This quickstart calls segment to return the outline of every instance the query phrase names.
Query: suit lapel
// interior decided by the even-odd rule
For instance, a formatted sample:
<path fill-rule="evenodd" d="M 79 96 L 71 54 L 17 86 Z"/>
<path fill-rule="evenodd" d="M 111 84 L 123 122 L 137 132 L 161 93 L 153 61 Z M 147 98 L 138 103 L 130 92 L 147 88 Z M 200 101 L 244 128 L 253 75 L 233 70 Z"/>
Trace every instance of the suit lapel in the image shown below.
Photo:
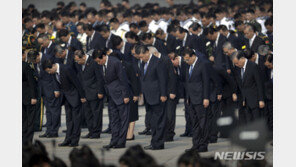
<path fill-rule="evenodd" d="M 196 71 L 197 72 L 199 65 L 200 61 L 198 59 L 197 61 L 193 68 L 190 79 L 189 79 L 190 81 L 193 77 L 193 75 Z M 188 77 L 189 75 L 189 70 L 187 70 L 188 72 Z M 189 68 L 190 68 L 190 67 L 189 66 Z"/>
<path fill-rule="evenodd" d="M 246 67 L 243 77 L 242 84 L 244 84 L 247 76 L 248 76 L 249 70 L 250 70 L 249 67 L 249 62 L 248 60 Z"/>

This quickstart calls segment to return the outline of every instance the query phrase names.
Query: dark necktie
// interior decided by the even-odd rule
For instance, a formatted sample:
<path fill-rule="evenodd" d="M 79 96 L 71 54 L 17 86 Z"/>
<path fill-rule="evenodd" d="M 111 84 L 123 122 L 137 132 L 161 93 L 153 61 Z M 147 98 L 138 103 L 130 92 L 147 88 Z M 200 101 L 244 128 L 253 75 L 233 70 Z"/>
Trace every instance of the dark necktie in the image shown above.
<path fill-rule="evenodd" d="M 241 79 L 243 80 L 244 75 L 245 71 L 244 68 L 241 68 Z"/>
<path fill-rule="evenodd" d="M 104 71 L 104 76 L 106 76 L 106 69 L 107 71 L 106 65 L 103 65 Z"/>
<path fill-rule="evenodd" d="M 189 78 L 191 78 L 191 76 L 193 69 L 193 65 L 191 65 L 189 71 Z"/>
<path fill-rule="evenodd" d="M 144 68 L 144 75 L 145 75 L 147 70 L 148 64 L 149 63 L 145 63 Z"/>

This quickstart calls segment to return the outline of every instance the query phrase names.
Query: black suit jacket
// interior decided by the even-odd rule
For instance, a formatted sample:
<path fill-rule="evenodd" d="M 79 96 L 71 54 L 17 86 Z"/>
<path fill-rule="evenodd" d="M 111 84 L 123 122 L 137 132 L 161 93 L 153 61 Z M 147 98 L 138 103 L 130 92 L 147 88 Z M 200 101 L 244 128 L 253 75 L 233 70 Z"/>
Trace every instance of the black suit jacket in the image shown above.
<path fill-rule="evenodd" d="M 81 42 L 76 39 L 76 38 L 72 36 L 71 38 L 70 45 L 67 46 L 69 51 L 71 54 L 72 55 L 74 55 L 74 52 L 77 50 L 82 50 L 82 46 Z"/>
<path fill-rule="evenodd" d="M 249 41 L 251 40 L 247 40 L 246 45 L 247 43 L 247 47 L 251 49 L 253 51 L 257 53 L 258 53 L 258 49 L 260 45 L 264 45 L 265 44 L 263 40 L 264 39 L 262 39 L 258 36 L 256 36 L 252 44 L 252 46 L 249 45 Z"/>
<path fill-rule="evenodd" d="M 213 41 L 213 46 L 214 44 L 213 51 L 213 55 L 215 59 L 215 61 L 214 59 L 215 65 L 220 66 L 226 69 L 230 69 L 229 60 L 228 62 L 227 57 L 223 52 L 223 45 L 227 40 L 227 38 L 221 34 L 220 35 L 218 41 L 217 47 L 215 44 L 215 41 Z"/>
<path fill-rule="evenodd" d="M 239 42 L 238 36 L 237 38 L 235 35 L 234 35 L 230 33 L 230 34 L 227 39 L 232 45 L 234 47 L 237 49 L 241 50 L 240 46 L 241 46 Z"/>
<path fill-rule="evenodd" d="M 173 35 L 168 34 L 167 40 L 165 42 L 164 40 L 164 45 L 165 45 L 167 49 L 167 53 L 174 52 L 174 51 L 178 45 L 177 40 Z"/>
<path fill-rule="evenodd" d="M 71 68 L 75 71 L 76 74 L 78 70 L 77 69 L 75 65 L 74 54 L 75 53 L 68 50 L 67 56 L 63 59 L 61 58 L 56 58 L 55 61 L 57 63 L 65 65 Z"/>
<path fill-rule="evenodd" d="M 34 71 L 30 66 L 29 64 L 23 61 L 22 64 L 22 102 L 24 105 L 28 105 L 31 104 L 31 99 L 36 99 L 37 95 L 37 86 L 36 81 L 34 77 Z"/>
<path fill-rule="evenodd" d="M 194 67 L 190 78 L 189 75 L 189 66 L 186 70 L 186 95 L 188 100 L 189 98 L 189 102 L 193 104 L 193 105 L 202 104 L 204 99 L 209 99 L 210 97 L 210 74 L 208 69 L 205 63 L 202 59 L 198 59 Z"/>
<path fill-rule="evenodd" d="M 176 96 L 177 92 L 177 76 L 175 74 L 176 72 L 172 63 L 170 59 L 167 55 L 161 55 L 160 60 L 163 65 L 165 68 L 165 72 L 167 87 L 167 92 L 168 96 L 170 94 L 175 94 Z"/>
<path fill-rule="evenodd" d="M 161 52 L 159 53 L 166 55 L 169 53 L 167 53 L 167 49 L 163 42 L 160 40 L 156 38 L 154 39 L 156 40 L 153 46 L 159 51 L 157 52 Z"/>
<path fill-rule="evenodd" d="M 125 69 L 127 76 L 129 86 L 132 91 L 132 96 L 139 96 L 140 92 L 140 82 L 139 77 L 138 77 L 136 72 L 133 66 L 133 64 L 125 61 L 123 61 L 122 64 L 124 69 Z"/>
<path fill-rule="evenodd" d="M 106 70 L 103 75 L 104 75 L 105 87 L 107 93 L 112 99 L 115 103 L 117 105 L 123 104 L 124 103 L 123 99 L 125 98 L 129 98 L 130 96 L 130 91 L 128 83 L 128 81 L 125 70 L 122 65 L 119 59 L 116 58 L 112 56 L 108 56 L 108 60 Z M 100 67 L 103 68 L 103 66 Z"/>
<path fill-rule="evenodd" d="M 59 64 L 60 74 L 60 82 L 58 82 L 56 73 L 54 78 L 57 82 L 59 86 L 61 91 L 68 101 L 73 107 L 79 106 L 81 104 L 80 100 L 81 98 L 85 98 L 85 94 L 83 90 L 83 88 L 76 74 L 73 69 L 68 66 L 61 64 Z"/>
<path fill-rule="evenodd" d="M 272 71 L 268 70 L 269 73 L 268 78 L 265 82 L 264 85 L 264 90 L 266 91 L 264 91 L 266 99 L 269 100 L 273 100 L 273 79 L 271 79 L 271 72 Z"/>
<path fill-rule="evenodd" d="M 42 53 L 49 56 L 50 57 L 55 57 L 54 52 L 56 45 L 52 40 L 51 46 L 50 44 L 49 48 L 42 48 Z"/>
<path fill-rule="evenodd" d="M 82 67 L 83 66 L 76 63 L 75 63 L 77 67 L 78 71 L 78 78 L 82 86 L 85 93 L 86 98 L 88 101 L 97 100 L 98 98 L 98 94 L 104 94 L 104 84 L 102 72 L 101 72 L 98 64 L 90 57 L 88 57 L 83 71 Z"/>
<path fill-rule="evenodd" d="M 104 47 L 108 47 L 106 48 L 111 49 L 113 48 L 112 42 L 111 42 L 116 35 L 114 35 L 114 34 L 110 32 L 111 34 L 109 41 L 108 39 L 105 39 L 105 42 Z"/>
<path fill-rule="evenodd" d="M 235 77 L 237 80 L 238 86 L 242 95 L 242 100 L 246 102 L 246 106 L 247 105 L 251 108 L 255 108 L 259 106 L 259 101 L 263 101 L 264 99 L 262 81 L 260 77 L 259 70 L 258 66 L 253 62 L 249 61 L 248 60 L 245 71 L 243 79 L 241 79 L 241 69 L 239 68 L 237 68 L 236 73 L 237 77 Z"/>
<path fill-rule="evenodd" d="M 167 95 L 166 90 L 165 69 L 165 68 L 162 62 L 161 64 L 161 60 L 153 55 L 152 56 L 148 65 L 147 68 L 146 74 L 144 76 L 144 63 L 142 63 L 141 68 L 141 84 L 142 92 L 146 102 L 150 105 L 156 105 L 160 103 L 160 96 L 165 96 Z"/>
<path fill-rule="evenodd" d="M 93 38 L 90 42 L 90 40 L 91 36 L 89 36 L 87 37 L 87 41 L 86 45 L 87 47 L 87 51 L 91 50 L 92 49 L 103 49 L 105 47 L 106 41 L 96 30 Z"/>

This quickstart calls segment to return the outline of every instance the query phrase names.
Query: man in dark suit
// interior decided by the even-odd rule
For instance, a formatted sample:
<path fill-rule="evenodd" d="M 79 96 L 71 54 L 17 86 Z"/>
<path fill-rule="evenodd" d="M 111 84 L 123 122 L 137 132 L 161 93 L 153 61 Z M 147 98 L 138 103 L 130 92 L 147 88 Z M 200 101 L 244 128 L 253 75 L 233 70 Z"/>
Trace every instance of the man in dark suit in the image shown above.
<path fill-rule="evenodd" d="M 209 60 L 215 63 L 215 65 L 223 67 L 225 69 L 230 70 L 230 67 L 229 62 L 227 58 L 223 52 L 223 44 L 227 41 L 226 37 L 219 33 L 216 27 L 215 29 L 212 25 L 211 27 L 205 29 L 204 32 L 207 38 L 212 41 L 213 55 L 210 55 Z"/>
<path fill-rule="evenodd" d="M 76 61 L 75 65 L 77 66 L 78 72 L 78 78 L 82 86 L 85 93 L 86 98 L 86 102 L 82 104 L 83 113 L 85 117 L 87 125 L 89 132 L 87 135 L 81 138 L 89 138 L 93 139 L 100 138 L 100 134 L 102 130 L 102 119 L 103 107 L 104 89 L 104 85 L 102 73 L 99 68 L 98 64 L 92 59 L 90 55 L 84 54 L 83 51 L 78 50 L 74 52 Z"/>
<path fill-rule="evenodd" d="M 258 53 L 258 50 L 259 46 L 263 45 L 265 44 L 263 40 L 258 36 L 257 36 L 254 25 L 250 24 L 247 24 L 245 27 L 244 32 L 246 39 L 245 45 L 246 43 L 247 48 L 249 48 L 253 51 Z"/>
<path fill-rule="evenodd" d="M 153 38 L 151 33 L 146 33 L 141 36 L 141 41 L 146 45 L 154 46 L 158 51 L 159 52 L 164 55 L 167 55 L 167 49 L 163 42 L 161 40 L 154 37 Z"/>
<path fill-rule="evenodd" d="M 169 142 L 173 141 L 173 140 L 175 133 L 174 131 L 175 127 L 176 108 L 177 102 L 176 93 L 177 95 L 177 77 L 176 72 L 172 63 L 172 62 L 168 56 L 160 53 L 153 47 L 148 47 L 150 53 L 159 58 L 160 62 L 162 63 L 165 68 L 164 70 L 165 74 L 167 74 L 165 78 L 167 84 L 166 85 L 167 91 L 166 89 L 168 99 L 167 99 L 165 107 L 166 119 L 165 141 Z"/>
<path fill-rule="evenodd" d="M 201 48 L 198 47 L 201 46 L 201 41 L 198 41 L 196 36 L 192 35 L 185 29 L 181 27 L 179 27 L 174 30 L 176 32 L 176 36 L 178 40 L 179 38 L 178 45 L 178 46 L 187 47 L 188 47 L 195 50 L 195 51 L 199 51 L 200 53 Z"/>
<path fill-rule="evenodd" d="M 193 123 L 193 145 L 191 149 L 185 151 L 193 150 L 197 150 L 199 152 L 204 152 L 208 150 L 208 140 L 207 117 L 207 111 L 206 111 L 209 106 L 210 100 L 209 102 L 210 94 L 210 77 L 209 70 L 206 65 L 204 61 L 196 56 L 193 50 L 189 48 L 186 48 L 183 53 L 184 61 L 190 66 L 186 73 L 186 90 L 187 96 L 186 100 L 190 107 L 190 113 Z"/>
<path fill-rule="evenodd" d="M 63 142 L 58 145 L 60 146 L 69 146 L 74 147 L 78 146 L 80 135 L 81 130 L 80 126 L 81 120 L 81 104 L 86 102 L 85 94 L 81 85 L 73 69 L 68 66 L 62 64 L 56 63 L 55 64 L 50 60 L 45 60 L 42 64 L 43 68 L 47 73 L 55 75 L 55 79 L 58 84 L 60 89 L 60 93 L 63 97 L 65 106 L 66 114 L 66 123 L 67 129 L 66 136 Z"/>
<path fill-rule="evenodd" d="M 234 34 L 230 33 L 230 32 L 226 26 L 224 25 L 220 25 L 218 28 L 221 34 L 225 36 L 227 38 L 227 42 L 228 40 L 232 45 L 233 47 L 237 49 L 242 49 L 239 47 L 240 45 L 239 41 L 238 36 L 237 38 Z"/>
<path fill-rule="evenodd" d="M 155 35 L 158 39 L 162 40 L 167 49 L 167 53 L 175 52 L 173 51 L 176 49 L 178 42 L 177 44 L 177 40 L 174 36 L 164 32 L 162 29 L 158 29 L 155 34 Z"/>
<path fill-rule="evenodd" d="M 242 98 L 243 104 L 240 104 L 246 109 L 245 116 L 247 123 L 254 120 L 259 118 L 261 114 L 259 110 L 260 109 L 264 108 L 265 105 L 264 100 L 263 87 L 258 67 L 254 62 L 248 61 L 243 52 L 239 51 L 237 53 L 232 55 L 231 58 L 232 61 L 237 68 L 234 74 L 238 84 L 239 89 L 242 94 Z"/>
<path fill-rule="evenodd" d="M 108 48 L 109 49 L 113 48 L 112 44 L 111 40 L 112 41 L 114 36 L 117 36 L 115 35 L 112 33 L 111 34 L 110 28 L 106 25 L 104 24 L 98 27 L 98 31 L 100 34 L 105 40 L 104 43 L 105 41 L 104 47 Z"/>
<path fill-rule="evenodd" d="M 47 34 L 43 34 L 39 36 L 38 39 L 38 43 L 41 45 L 42 49 L 41 49 L 43 54 L 49 55 L 50 57 L 54 57 L 54 51 L 56 44 L 51 40 L 50 40 L 48 35 Z"/>
<path fill-rule="evenodd" d="M 269 129 L 272 134 L 273 130 L 273 56 L 274 55 L 271 54 L 267 55 L 265 64 L 268 69 L 268 79 L 264 84 L 264 91 L 266 99 L 266 107 L 265 111 L 264 116 L 267 121 L 267 124 Z"/>
<path fill-rule="evenodd" d="M 76 50 L 82 50 L 82 46 L 81 42 L 74 37 L 72 36 L 71 35 L 67 29 L 61 29 L 59 32 L 59 36 L 62 42 L 64 42 L 66 44 L 65 48 L 66 46 L 71 54 L 72 56 L 73 54 Z"/>
<path fill-rule="evenodd" d="M 94 30 L 91 24 L 87 24 L 86 27 L 87 40 L 86 47 L 86 51 L 88 52 L 89 50 L 96 49 L 103 49 L 105 46 L 106 41 L 105 40 L 100 34 L 100 33 Z"/>
<path fill-rule="evenodd" d="M 133 56 L 132 58 L 131 51 L 133 45 L 129 43 L 124 41 L 118 36 L 114 36 L 111 42 L 112 44 L 112 48 L 110 49 L 113 49 L 113 52 L 117 52 L 118 54 L 116 55 L 121 56 L 120 59 L 121 60 L 128 62 L 132 62 Z"/>
<path fill-rule="evenodd" d="M 33 74 L 33 70 L 28 63 L 23 60 L 22 63 L 22 142 L 23 144 L 27 144 L 32 143 L 33 139 L 34 131 L 34 118 L 36 113 L 36 109 L 37 98 L 36 100 L 37 95 L 37 91 L 36 87 L 37 87 L 36 81 Z M 24 56 L 25 55 L 23 51 L 23 58 Z"/>
<path fill-rule="evenodd" d="M 49 55 L 30 51 L 28 54 L 28 61 L 33 63 L 33 68 L 34 66 L 36 76 L 38 79 L 38 87 L 41 91 L 41 96 L 43 99 L 45 105 L 46 111 L 46 115 L 47 125 L 46 132 L 42 135 L 38 136 L 41 138 L 45 137 L 49 138 L 54 137 L 58 137 L 58 132 L 60 124 L 61 110 L 61 99 L 58 86 L 55 80 L 54 79 L 54 75 L 50 74 L 49 74 L 43 70 L 42 66 L 42 62 L 46 61 L 44 60 L 49 60 L 54 61 L 54 57 L 52 57 Z"/>
<path fill-rule="evenodd" d="M 99 64 L 100 64 L 102 69 L 105 83 L 105 87 L 109 100 L 108 106 L 109 116 L 111 119 L 111 127 L 112 137 L 109 145 L 104 146 L 104 148 L 125 148 L 126 142 L 126 138 L 129 122 L 129 109 L 130 105 L 129 102 L 131 94 L 125 70 L 124 70 L 120 61 L 116 58 L 112 56 L 108 56 L 106 50 L 95 50 L 93 54 L 93 59 Z"/>
<path fill-rule="evenodd" d="M 195 22 L 193 23 L 189 26 L 189 30 L 194 36 L 198 42 L 199 45 L 197 46 L 198 48 L 197 50 L 202 53 L 205 54 L 206 54 L 206 44 L 208 41 L 208 39 L 206 39 L 205 35 L 204 35 L 202 27 L 199 23 Z"/>
<path fill-rule="evenodd" d="M 65 65 L 71 68 L 77 73 L 77 70 L 75 65 L 74 56 L 74 52 L 70 52 L 68 48 L 67 50 L 66 44 L 63 43 L 59 45 L 56 45 L 55 50 L 55 55 L 56 57 L 55 62 L 58 63 Z"/>
<path fill-rule="evenodd" d="M 147 112 L 151 112 L 151 121 L 150 121 L 152 133 L 151 145 L 144 147 L 144 149 L 149 149 L 153 150 L 164 149 L 164 141 L 165 119 L 165 111 L 164 109 L 166 100 L 167 100 L 165 73 L 164 74 L 165 69 L 164 65 L 161 63 L 160 59 L 155 56 L 151 54 L 146 46 L 139 46 L 136 50 L 136 52 L 140 57 L 142 61 L 141 70 L 141 86 L 147 111 Z"/>

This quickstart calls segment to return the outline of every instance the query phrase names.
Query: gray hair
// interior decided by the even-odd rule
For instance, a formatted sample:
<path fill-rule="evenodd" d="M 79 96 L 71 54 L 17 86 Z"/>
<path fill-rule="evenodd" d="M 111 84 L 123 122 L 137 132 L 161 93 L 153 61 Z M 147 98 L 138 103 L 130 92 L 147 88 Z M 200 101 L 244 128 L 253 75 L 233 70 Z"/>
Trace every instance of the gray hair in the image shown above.
<path fill-rule="evenodd" d="M 222 47 L 225 48 L 229 49 L 229 50 L 234 48 L 230 42 L 225 42 Z"/>
<path fill-rule="evenodd" d="M 55 53 L 60 53 L 58 54 L 64 53 L 62 52 L 66 50 L 67 49 L 60 46 L 61 45 L 56 45 L 55 48 Z"/>

